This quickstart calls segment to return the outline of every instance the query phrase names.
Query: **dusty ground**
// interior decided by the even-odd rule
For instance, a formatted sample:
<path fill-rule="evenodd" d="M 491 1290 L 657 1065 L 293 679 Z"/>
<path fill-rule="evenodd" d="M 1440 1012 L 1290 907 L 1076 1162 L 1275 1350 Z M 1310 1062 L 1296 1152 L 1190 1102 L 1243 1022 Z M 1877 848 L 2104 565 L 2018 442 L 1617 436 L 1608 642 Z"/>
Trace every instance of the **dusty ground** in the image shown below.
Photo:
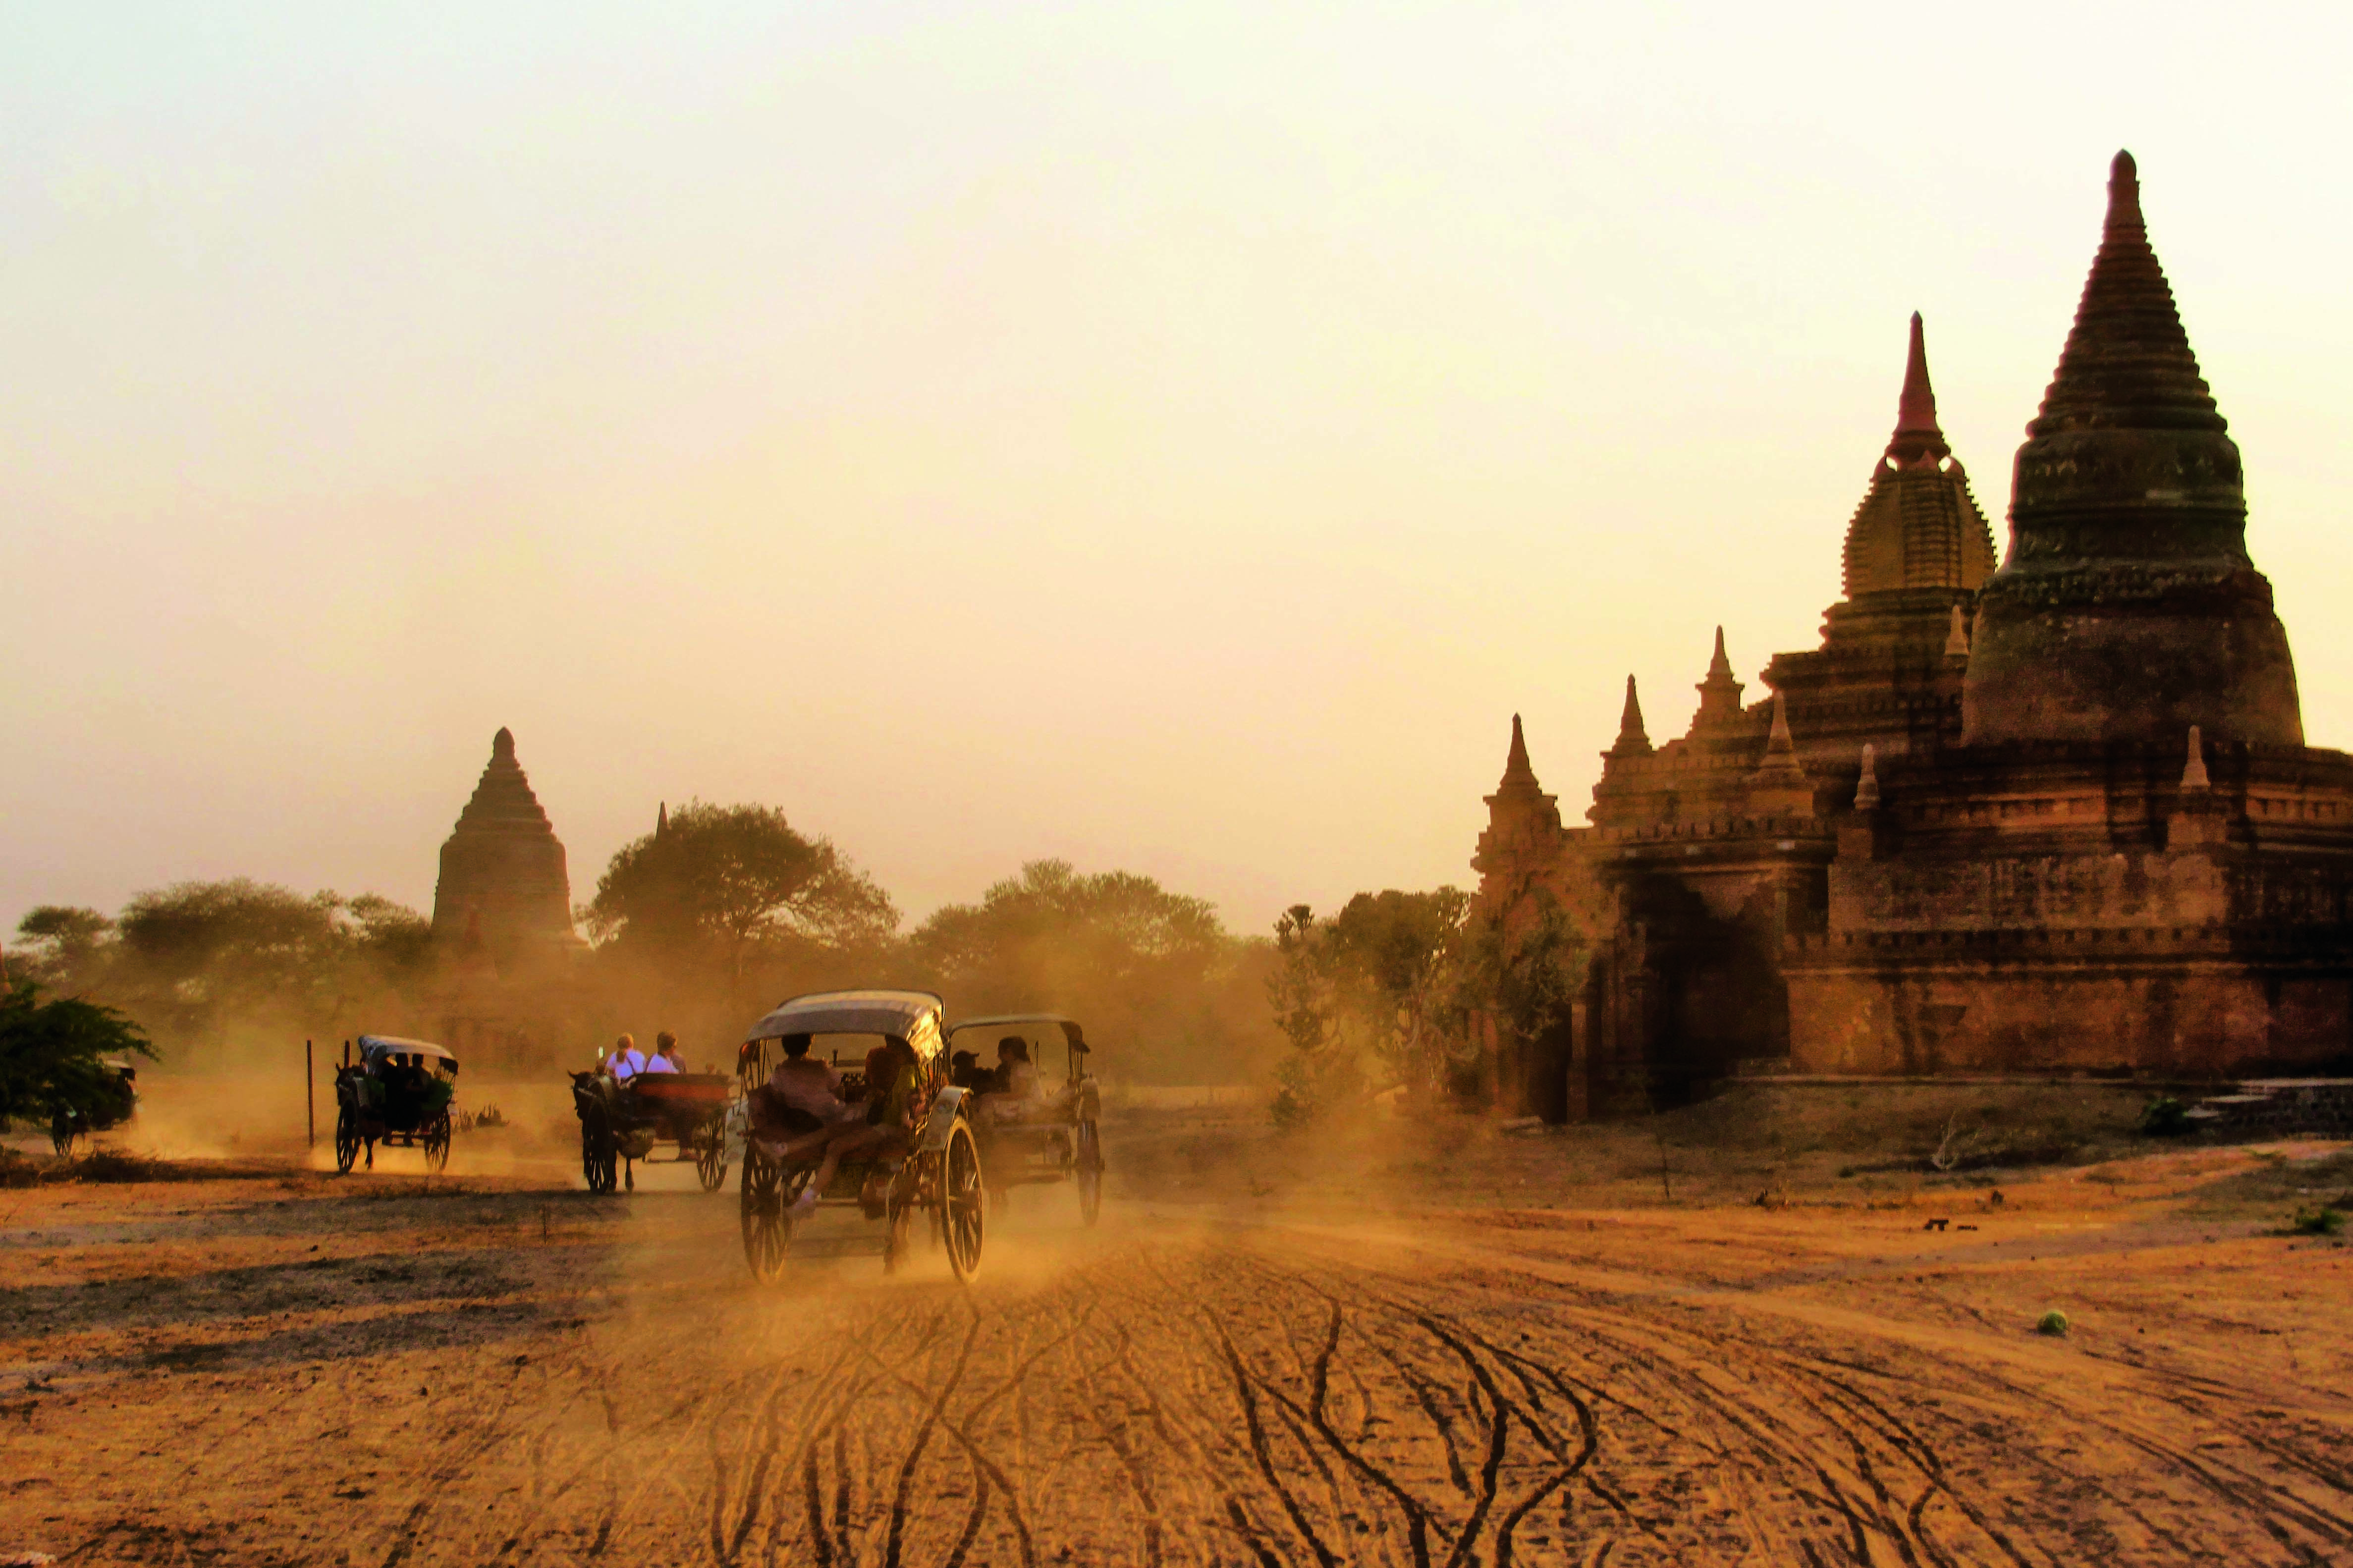
<path fill-rule="evenodd" d="M 249 1165 L 241 1178 L 0 1190 L 0 1547 L 84 1563 L 2328 1563 L 2353 1560 L 2353 1256 L 2335 1240 L 2288 1234 L 2285 1216 L 2353 1185 L 2353 1155 L 2329 1144 L 2188 1149 L 2132 1141 L 2124 1100 L 1946 1097 L 1736 1103 L 1633 1128 L 1510 1139 L 1460 1122 L 1284 1144 L 1234 1113 L 1134 1115 L 1109 1138 L 1115 1179 L 1102 1228 L 1082 1231 L 1066 1189 L 1020 1192 L 973 1289 L 955 1286 L 935 1256 L 886 1281 L 864 1226 L 830 1214 L 807 1237 L 793 1283 L 756 1289 L 742 1269 L 732 1191 L 706 1198 L 673 1170 L 651 1172 L 634 1199 L 593 1200 L 524 1134 L 428 1183 L 398 1153 L 364 1180 Z M 2070 1163 L 1943 1175 L 1903 1167 L 1952 1123 L 1952 1102 L 1971 1112 L 1981 1151 L 2064 1143 Z M 2071 1316 L 2064 1339 L 2031 1331 L 2047 1308 Z"/>

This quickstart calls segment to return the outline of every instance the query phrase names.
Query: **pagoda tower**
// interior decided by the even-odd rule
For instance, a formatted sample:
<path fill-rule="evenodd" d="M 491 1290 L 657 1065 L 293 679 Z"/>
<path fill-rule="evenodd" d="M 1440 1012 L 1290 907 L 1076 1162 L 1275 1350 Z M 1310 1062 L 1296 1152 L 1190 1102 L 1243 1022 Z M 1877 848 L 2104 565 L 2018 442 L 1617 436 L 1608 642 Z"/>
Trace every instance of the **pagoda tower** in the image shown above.
<path fill-rule="evenodd" d="M 527 974 L 567 955 L 581 945 L 573 926 L 565 852 L 518 762 L 512 734 L 503 727 L 494 736 L 492 753 L 451 835 L 442 847 L 431 932 L 444 952 L 477 963 L 484 954 L 502 979 Z"/>
<path fill-rule="evenodd" d="M 2299 746 L 2304 738 L 2293 662 L 2267 581 L 2247 552 L 2241 458 L 2193 356 L 2165 276 L 2147 237 L 2134 159 L 2121 151 L 2113 161 L 2104 234 L 2053 379 L 2015 461 L 2009 559 L 1983 587 L 1964 694 L 1964 739 L 1971 745 L 2027 741 L 2179 742 L 2192 724 L 2210 741 Z"/>
<path fill-rule="evenodd" d="M 1965 624 L 1978 590 L 1996 568 L 1991 534 L 1963 468 L 1941 433 L 1928 370 L 1922 317 L 1911 316 L 1908 349 L 1894 430 L 1873 468 L 1866 490 L 1848 525 L 1842 553 L 1844 598 L 1826 610 L 1820 649 L 1778 655 L 1765 672 L 1765 683 L 1784 698 L 1808 768 L 1845 778 L 1859 776 L 1861 748 L 1869 744 L 1882 760 L 1927 752 L 1958 733 L 1961 663 L 1951 658 L 1957 619 Z"/>

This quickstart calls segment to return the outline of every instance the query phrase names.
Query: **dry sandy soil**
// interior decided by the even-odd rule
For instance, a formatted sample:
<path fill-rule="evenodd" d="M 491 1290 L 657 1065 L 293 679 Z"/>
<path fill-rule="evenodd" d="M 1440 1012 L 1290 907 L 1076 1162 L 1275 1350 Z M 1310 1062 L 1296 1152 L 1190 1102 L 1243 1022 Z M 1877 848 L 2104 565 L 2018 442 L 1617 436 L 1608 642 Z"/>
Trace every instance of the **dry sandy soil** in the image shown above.
<path fill-rule="evenodd" d="M 705 1197 L 677 1170 L 650 1171 L 633 1197 L 591 1200 L 553 1149 L 478 1147 L 434 1181 L 400 1152 L 346 1180 L 261 1162 L 191 1167 L 210 1180 L 62 1183 L 0 1192 L 0 1548 L 76 1563 L 2313 1563 L 2353 1561 L 2353 1257 L 2334 1239 L 2289 1234 L 2284 1216 L 2353 1184 L 2353 1157 L 2333 1144 L 2191 1149 L 2132 1143 L 2126 1104 L 2027 1099 L 1979 1109 L 1988 1147 L 2064 1122 L 2071 1163 L 1948 1176 L 1904 1168 L 1946 1102 L 1721 1106 L 1650 1126 L 1513 1139 L 1468 1123 L 1371 1128 L 1304 1144 L 1271 1139 L 1239 1113 L 1133 1114 L 1107 1138 L 1115 1176 L 1101 1228 L 1082 1230 L 1066 1188 L 1019 1192 L 972 1288 L 955 1285 L 935 1253 L 886 1280 L 868 1226 L 830 1213 L 804 1234 L 788 1284 L 759 1289 L 743 1269 L 733 1192 Z M 2051 1307 L 2073 1319 L 2063 1339 L 2032 1331 Z"/>

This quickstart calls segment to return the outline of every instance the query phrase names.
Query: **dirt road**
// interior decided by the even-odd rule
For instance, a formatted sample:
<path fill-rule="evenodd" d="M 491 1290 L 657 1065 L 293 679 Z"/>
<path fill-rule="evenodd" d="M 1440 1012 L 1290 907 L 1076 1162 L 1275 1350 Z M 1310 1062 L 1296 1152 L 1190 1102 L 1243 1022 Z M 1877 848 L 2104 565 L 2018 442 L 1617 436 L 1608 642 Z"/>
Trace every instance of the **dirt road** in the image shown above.
<path fill-rule="evenodd" d="M 2156 1215 L 2068 1219 L 2027 1194 L 1968 1233 L 1921 1233 L 1917 1216 L 1495 1213 L 1351 1223 L 1321 1215 L 1114 1207 L 1099 1232 L 1078 1230 L 1058 1194 L 1025 1194 L 973 1289 L 956 1287 L 934 1258 L 889 1281 L 853 1217 L 821 1220 L 788 1287 L 753 1288 L 733 1237 L 734 1197 L 664 1190 L 604 1202 L 520 1183 L 331 1182 L 293 1173 L 276 1179 L 0 1193 L 0 1555 L 33 1548 L 73 1563 L 2323 1563 L 2353 1560 L 2353 1399 L 2344 1368 L 2345 1251 Z M 2073 1301 L 2077 1332 L 2055 1341 L 2027 1332 L 2036 1301 Z"/>

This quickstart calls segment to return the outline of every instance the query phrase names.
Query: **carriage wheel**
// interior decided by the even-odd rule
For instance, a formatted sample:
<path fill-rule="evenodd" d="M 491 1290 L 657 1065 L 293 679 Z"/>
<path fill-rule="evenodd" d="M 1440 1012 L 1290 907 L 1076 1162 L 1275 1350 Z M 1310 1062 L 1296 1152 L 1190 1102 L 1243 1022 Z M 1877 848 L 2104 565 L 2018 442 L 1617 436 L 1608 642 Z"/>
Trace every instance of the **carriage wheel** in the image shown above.
<path fill-rule="evenodd" d="M 960 1119 L 954 1126 L 942 1158 L 939 1200 L 942 1206 L 943 1229 L 952 1271 L 959 1281 L 966 1280 L 977 1270 L 982 1252 L 988 1205 L 976 1148 L 969 1125 Z"/>
<path fill-rule="evenodd" d="M 589 1192 L 600 1195 L 611 1193 L 617 1183 L 617 1147 L 602 1120 L 600 1116 L 582 1123 L 583 1172 Z"/>
<path fill-rule="evenodd" d="M 361 1142 L 355 1120 L 349 1107 L 339 1108 L 334 1134 L 334 1149 L 338 1173 L 349 1173 L 356 1161 Z"/>
<path fill-rule="evenodd" d="M 424 1131 L 421 1141 L 428 1173 L 438 1173 L 445 1170 L 448 1162 L 452 1138 L 452 1127 L 448 1113 L 445 1110 Z"/>
<path fill-rule="evenodd" d="M 1078 1124 L 1074 1178 L 1077 1186 L 1082 1224 L 1091 1227 L 1099 1223 L 1103 1167 L 1098 1130 L 1093 1121 L 1084 1121 Z"/>
<path fill-rule="evenodd" d="M 783 1274 L 794 1226 L 787 1211 L 813 1174 L 805 1165 L 786 1173 L 760 1154 L 754 1147 L 747 1147 L 744 1156 L 740 1185 L 741 1223 L 746 1259 L 754 1279 L 762 1283 L 772 1283 Z"/>
<path fill-rule="evenodd" d="M 696 1162 L 698 1177 L 702 1192 L 717 1192 L 723 1184 L 727 1169 L 723 1134 L 714 1130 L 711 1134 L 709 1142 L 697 1150 Z"/>

